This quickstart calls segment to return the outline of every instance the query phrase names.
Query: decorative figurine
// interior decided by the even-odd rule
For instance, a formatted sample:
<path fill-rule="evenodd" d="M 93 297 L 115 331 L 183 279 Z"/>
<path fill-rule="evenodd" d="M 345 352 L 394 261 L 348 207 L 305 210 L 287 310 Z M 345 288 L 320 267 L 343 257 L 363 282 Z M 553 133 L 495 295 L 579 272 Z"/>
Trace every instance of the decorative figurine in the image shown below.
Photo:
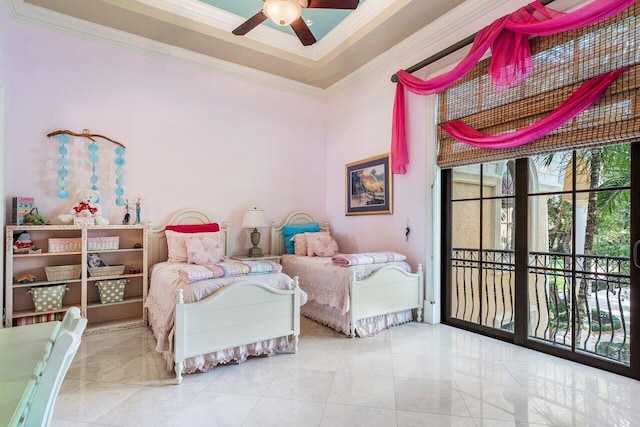
<path fill-rule="evenodd" d="M 129 198 L 125 199 L 125 210 L 126 212 L 123 219 L 122 224 L 125 225 L 129 224 L 130 218 L 129 207 L 129 203 L 128 199 Z"/>
<path fill-rule="evenodd" d="M 143 199 L 138 195 L 136 198 L 135 204 L 136 220 L 135 224 L 141 224 L 141 207 Z"/>

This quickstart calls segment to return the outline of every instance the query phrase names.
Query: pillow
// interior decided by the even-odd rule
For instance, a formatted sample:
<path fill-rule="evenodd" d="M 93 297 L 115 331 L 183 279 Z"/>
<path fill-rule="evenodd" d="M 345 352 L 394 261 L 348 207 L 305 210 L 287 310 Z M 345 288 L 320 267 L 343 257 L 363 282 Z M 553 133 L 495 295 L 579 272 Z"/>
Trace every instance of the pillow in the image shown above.
<path fill-rule="evenodd" d="M 307 256 L 312 256 L 331 257 L 337 254 L 338 250 L 337 242 L 327 233 L 305 233 L 307 250 Z"/>
<path fill-rule="evenodd" d="M 186 243 L 189 238 L 196 236 L 200 238 L 209 237 L 213 237 L 218 239 L 224 249 L 224 232 L 194 233 L 181 233 L 165 229 L 165 234 L 167 238 L 168 254 L 168 262 L 173 263 L 179 262 L 184 263 L 188 262 L 187 248 Z"/>
<path fill-rule="evenodd" d="M 205 224 L 190 224 L 168 225 L 164 229 L 181 233 L 191 233 L 212 232 L 216 232 L 220 230 L 218 223 L 209 223 Z"/>
<path fill-rule="evenodd" d="M 313 233 L 307 232 L 301 233 L 294 235 L 291 239 L 294 243 L 294 254 L 298 256 L 308 256 L 307 243 L 307 237 L 306 239 L 307 234 L 331 235 L 329 232 L 315 232 Z"/>
<path fill-rule="evenodd" d="M 306 236 L 304 235 L 307 233 L 301 233 L 294 235 L 291 239 L 293 240 L 294 244 L 294 254 L 298 256 L 307 256 Z"/>
<path fill-rule="evenodd" d="M 202 233 L 193 235 L 186 240 L 187 260 L 189 264 L 207 265 L 219 263 L 224 257 L 224 248 L 220 241 L 217 237 L 201 236 Z"/>
<path fill-rule="evenodd" d="M 319 232 L 320 230 L 319 224 L 317 222 L 315 223 L 304 224 L 298 225 L 283 225 L 283 233 L 285 242 L 286 252 L 288 254 L 295 254 L 294 243 L 291 239 L 294 235 L 306 232 Z"/>

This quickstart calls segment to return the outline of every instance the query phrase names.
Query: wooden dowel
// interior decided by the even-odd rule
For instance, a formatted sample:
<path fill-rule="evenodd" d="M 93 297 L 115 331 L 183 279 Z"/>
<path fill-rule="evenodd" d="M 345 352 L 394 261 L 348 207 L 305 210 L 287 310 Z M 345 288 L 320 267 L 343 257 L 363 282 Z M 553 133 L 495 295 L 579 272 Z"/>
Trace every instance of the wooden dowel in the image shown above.
<path fill-rule="evenodd" d="M 67 130 L 58 130 L 47 134 L 47 137 L 52 137 L 58 135 L 64 134 L 79 137 L 84 137 L 91 140 L 91 141 L 95 142 L 95 138 L 101 138 L 109 141 L 122 147 L 123 148 L 127 148 L 123 144 L 105 136 L 98 134 L 91 134 L 85 129 L 82 133 L 78 133 Z"/>

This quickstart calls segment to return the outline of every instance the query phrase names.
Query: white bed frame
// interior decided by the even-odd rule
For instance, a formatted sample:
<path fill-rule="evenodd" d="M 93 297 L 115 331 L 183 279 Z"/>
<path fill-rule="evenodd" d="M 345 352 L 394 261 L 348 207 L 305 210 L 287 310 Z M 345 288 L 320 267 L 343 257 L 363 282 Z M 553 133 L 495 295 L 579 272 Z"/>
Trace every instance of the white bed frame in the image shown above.
<path fill-rule="evenodd" d="M 351 303 L 349 314 L 350 335 L 355 338 L 355 331 L 356 323 L 362 319 L 404 311 L 411 309 L 416 309 L 418 322 L 422 322 L 423 298 L 424 290 L 422 264 L 418 264 L 417 273 L 408 273 L 396 266 L 390 266 L 384 267 L 362 280 L 356 280 L 355 272 L 351 277 L 350 290 L 350 299 Z M 308 213 L 300 211 L 291 214 L 279 228 L 272 224 L 271 232 L 270 254 L 281 255 L 286 253 L 283 231 L 284 225 L 297 225 L 318 222 Z M 323 231 L 329 231 L 329 225 L 327 221 L 319 228 Z"/>
<path fill-rule="evenodd" d="M 174 353 L 176 383 L 181 383 L 185 359 L 256 342 L 293 335 L 292 351 L 297 353 L 300 330 L 300 290 L 297 279 L 294 277 L 294 290 L 276 290 L 256 280 L 241 281 L 225 287 L 206 299 L 185 305 L 183 297 L 183 289 L 178 290 L 175 318 Z M 167 260 L 167 248 L 164 227 L 151 231 L 151 247 L 150 265 Z M 169 220 L 168 224 L 200 224 L 213 222 L 203 212 L 195 210 L 184 210 L 177 213 Z M 229 251 L 229 226 L 226 222 L 221 228 L 225 235 L 225 256 Z"/>

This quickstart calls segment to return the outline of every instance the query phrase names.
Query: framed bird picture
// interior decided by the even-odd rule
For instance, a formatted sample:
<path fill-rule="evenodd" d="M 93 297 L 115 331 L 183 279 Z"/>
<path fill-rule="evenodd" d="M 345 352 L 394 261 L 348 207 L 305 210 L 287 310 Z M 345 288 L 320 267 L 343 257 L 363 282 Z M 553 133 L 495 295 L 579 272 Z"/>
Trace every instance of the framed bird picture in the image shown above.
<path fill-rule="evenodd" d="M 346 164 L 346 215 L 383 214 L 392 214 L 392 175 L 390 172 L 390 156 L 387 152 L 386 154 L 381 155 Z"/>

